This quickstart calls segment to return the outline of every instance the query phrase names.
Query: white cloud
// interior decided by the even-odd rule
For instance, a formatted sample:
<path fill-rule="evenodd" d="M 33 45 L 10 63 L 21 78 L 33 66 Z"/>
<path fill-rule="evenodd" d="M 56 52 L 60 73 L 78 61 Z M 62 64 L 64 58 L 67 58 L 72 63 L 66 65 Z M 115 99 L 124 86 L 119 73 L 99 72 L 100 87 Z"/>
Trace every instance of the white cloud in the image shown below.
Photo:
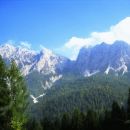
<path fill-rule="evenodd" d="M 3 44 L 7 44 L 14 45 L 15 43 L 15 41 L 13 40 L 9 40 Z"/>
<path fill-rule="evenodd" d="M 127 17 L 115 25 L 111 26 L 108 31 L 104 32 L 92 32 L 89 37 L 84 38 L 80 38 L 75 36 L 69 39 L 68 42 L 66 42 L 63 48 L 65 48 L 65 50 L 69 50 L 73 53 L 71 53 L 71 57 L 69 58 L 74 59 L 76 58 L 80 48 L 84 46 L 93 46 L 97 44 L 99 44 L 103 42 L 105 42 L 109 44 L 111 44 L 115 41 L 118 40 L 122 40 L 130 44 L 130 17 Z"/>
<path fill-rule="evenodd" d="M 44 49 L 45 48 L 41 43 L 40 45 L 40 49 Z"/>
<path fill-rule="evenodd" d="M 29 49 L 31 48 L 31 44 L 26 41 L 21 41 L 20 44 L 22 46 Z"/>

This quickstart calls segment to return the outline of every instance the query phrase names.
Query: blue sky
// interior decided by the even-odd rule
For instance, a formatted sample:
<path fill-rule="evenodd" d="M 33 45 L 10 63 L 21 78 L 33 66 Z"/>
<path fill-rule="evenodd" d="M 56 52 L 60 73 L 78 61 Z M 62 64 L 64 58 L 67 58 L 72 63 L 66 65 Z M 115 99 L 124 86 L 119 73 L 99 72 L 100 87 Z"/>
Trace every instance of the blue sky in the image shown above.
<path fill-rule="evenodd" d="M 26 41 L 32 44 L 32 49 L 36 49 L 36 50 L 40 49 L 40 45 L 42 45 L 59 53 L 66 56 L 71 57 L 72 55 L 72 49 L 64 49 L 65 44 L 70 40 L 75 37 L 82 38 L 86 38 L 90 36 L 92 32 L 104 32 L 109 30 L 112 25 L 116 25 L 122 20 L 130 16 L 130 0 L 0 0 L 0 44 L 7 42 L 8 40 L 12 40 L 18 43 L 21 41 Z"/>

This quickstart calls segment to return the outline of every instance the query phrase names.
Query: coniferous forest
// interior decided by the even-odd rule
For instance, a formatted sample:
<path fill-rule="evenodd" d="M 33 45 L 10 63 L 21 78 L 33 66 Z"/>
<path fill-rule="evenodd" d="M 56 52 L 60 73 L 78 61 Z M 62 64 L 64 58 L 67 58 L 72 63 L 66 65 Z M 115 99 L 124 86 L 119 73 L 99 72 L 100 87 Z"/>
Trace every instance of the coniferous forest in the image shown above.
<path fill-rule="evenodd" d="M 78 80 L 80 79 L 71 80 L 70 83 L 65 83 L 66 80 L 62 80 L 56 84 L 51 91 L 48 91 L 48 97 L 43 98 L 39 104 L 34 106 L 38 109 L 33 108 L 32 110 L 33 105 L 29 102 L 29 93 L 27 89 L 26 82 L 24 78 L 21 73 L 17 67 L 15 62 L 13 60 L 10 65 L 6 65 L 0 56 L 0 97 L 1 95 L 0 102 L 0 130 L 107 130 L 111 129 L 126 130 L 130 129 L 130 95 L 129 82 L 126 82 L 126 78 L 114 78 L 110 76 L 104 78 L 104 76 L 97 76 L 86 79 Z M 123 86 L 126 91 L 123 91 Z M 59 85 L 64 84 L 63 87 Z"/>
<path fill-rule="evenodd" d="M 57 117 L 53 118 L 53 120 L 48 119 L 47 117 L 40 120 L 34 119 L 29 120 L 27 129 L 32 130 L 106 130 L 115 129 L 122 130 L 126 130 L 130 129 L 130 90 L 129 88 L 127 103 L 125 106 L 123 105 L 120 106 L 116 101 L 113 101 L 112 105 L 110 110 L 103 110 L 105 111 L 99 114 L 97 111 L 91 109 L 85 112 L 80 111 L 82 110 L 76 109 L 71 113 L 72 114 L 65 112 L 61 117 Z"/>

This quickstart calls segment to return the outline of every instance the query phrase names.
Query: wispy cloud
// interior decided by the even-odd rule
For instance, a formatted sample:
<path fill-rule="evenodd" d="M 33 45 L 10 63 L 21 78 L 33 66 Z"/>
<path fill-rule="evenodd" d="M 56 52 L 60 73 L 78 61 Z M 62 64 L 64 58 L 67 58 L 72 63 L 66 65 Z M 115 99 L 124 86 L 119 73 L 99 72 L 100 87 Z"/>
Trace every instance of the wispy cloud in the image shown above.
<path fill-rule="evenodd" d="M 20 44 L 21 46 L 29 49 L 31 48 L 31 44 L 29 42 L 25 41 L 21 41 Z"/>
<path fill-rule="evenodd" d="M 115 25 L 111 26 L 108 30 L 109 31 L 101 32 L 92 32 L 89 37 L 83 38 L 81 38 L 74 36 L 67 41 L 62 48 L 64 50 L 71 52 L 70 57 L 71 59 L 75 59 L 76 58 L 80 48 L 84 46 L 93 46 L 97 44 L 100 44 L 102 42 L 107 42 L 105 43 L 111 44 L 115 41 L 117 40 L 121 40 L 125 41 L 130 44 L 130 17 L 126 17 L 126 18 L 122 20 L 118 23 Z"/>
<path fill-rule="evenodd" d="M 9 40 L 3 44 L 7 44 L 14 45 L 15 43 L 15 41 L 13 40 Z"/>
<path fill-rule="evenodd" d="M 40 49 L 44 49 L 45 47 L 41 44 L 39 45 Z"/>

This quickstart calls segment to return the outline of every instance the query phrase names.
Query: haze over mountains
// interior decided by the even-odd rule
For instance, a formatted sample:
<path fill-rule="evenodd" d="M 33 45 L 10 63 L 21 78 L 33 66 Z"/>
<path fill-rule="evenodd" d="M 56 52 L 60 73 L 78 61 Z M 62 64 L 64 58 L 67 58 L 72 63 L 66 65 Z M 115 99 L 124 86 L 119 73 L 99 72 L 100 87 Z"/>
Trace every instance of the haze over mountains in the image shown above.
<path fill-rule="evenodd" d="M 7 44 L 0 46 L 0 54 L 5 60 L 8 64 L 13 58 L 15 60 L 21 71 L 26 78 L 31 94 L 32 98 L 36 99 L 36 97 L 41 97 L 45 91 L 46 90 L 52 86 L 58 80 L 66 75 L 67 73 L 75 75 L 79 75 L 85 77 L 87 77 L 98 73 L 113 74 L 117 76 L 118 75 L 122 75 L 130 71 L 130 45 L 125 42 L 121 41 L 116 41 L 112 44 L 102 43 L 93 47 L 84 47 L 80 49 L 79 54 L 76 60 L 75 61 L 71 61 L 71 60 L 63 56 L 61 56 L 45 48 L 38 52 L 25 48 L 20 47 L 16 47 L 10 44 Z"/>

